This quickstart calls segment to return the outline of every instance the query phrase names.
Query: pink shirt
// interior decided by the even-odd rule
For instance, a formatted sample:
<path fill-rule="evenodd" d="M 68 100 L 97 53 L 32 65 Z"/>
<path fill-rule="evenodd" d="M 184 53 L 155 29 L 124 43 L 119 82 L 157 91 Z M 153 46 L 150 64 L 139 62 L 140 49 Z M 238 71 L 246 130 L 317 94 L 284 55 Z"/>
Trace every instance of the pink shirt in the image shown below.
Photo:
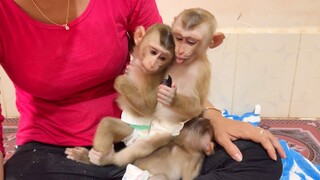
<path fill-rule="evenodd" d="M 17 107 L 21 115 L 19 127 L 17 134 L 17 145 L 32 141 L 37 141 L 56 145 L 69 146 L 84 146 L 91 145 L 96 126 L 102 117 L 107 116 L 119 117 L 121 112 L 114 101 L 117 95 L 113 87 L 114 78 L 122 72 L 129 57 L 128 50 L 127 32 L 132 33 L 139 24 L 147 27 L 156 22 L 162 21 L 154 0 L 91 0 L 85 11 L 77 18 L 69 23 L 70 30 L 66 30 L 62 27 L 42 23 L 33 19 L 23 11 L 11 0 L 0 0 L 0 62 L 14 84 L 16 89 Z"/>

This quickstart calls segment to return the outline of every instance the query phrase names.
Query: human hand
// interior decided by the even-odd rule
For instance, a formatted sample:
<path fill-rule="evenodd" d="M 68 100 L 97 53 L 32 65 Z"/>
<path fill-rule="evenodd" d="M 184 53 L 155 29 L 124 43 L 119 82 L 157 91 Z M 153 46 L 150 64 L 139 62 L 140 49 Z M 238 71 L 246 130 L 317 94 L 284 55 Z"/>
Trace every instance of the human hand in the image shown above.
<path fill-rule="evenodd" d="M 125 70 L 125 74 L 130 74 L 130 73 L 132 70 L 135 65 L 136 67 L 136 64 L 131 60 L 127 65 Z"/>
<path fill-rule="evenodd" d="M 97 151 L 93 148 L 90 149 L 92 150 L 90 150 L 88 155 L 90 162 L 96 165 L 100 166 L 109 165 L 107 164 L 112 164 L 113 162 L 114 153 L 115 153 L 112 147 L 112 151 L 108 152 L 109 153 L 104 153 Z"/>
<path fill-rule="evenodd" d="M 167 85 L 161 84 L 158 86 L 158 91 L 157 98 L 158 102 L 165 106 L 169 106 L 172 103 L 176 93 L 177 87 L 176 89 L 176 84 L 174 83 L 172 83 L 172 87 L 168 87 Z"/>
<path fill-rule="evenodd" d="M 142 66 L 141 62 L 139 60 L 135 59 L 136 60 L 131 60 L 127 65 L 125 70 L 125 74 L 123 75 L 127 76 L 130 81 L 134 82 L 139 81 L 140 77 L 141 77 L 145 76 L 146 72 L 144 71 L 146 71 Z"/>
<path fill-rule="evenodd" d="M 241 152 L 238 148 L 232 141 L 236 140 L 241 139 L 251 140 L 262 145 L 267 152 L 270 158 L 274 160 L 277 160 L 276 152 L 278 152 L 281 158 L 286 158 L 286 154 L 285 154 L 284 150 L 277 139 L 273 134 L 268 131 L 261 128 L 256 127 L 248 123 L 233 120 L 220 116 L 220 118 L 213 121 L 212 122 L 215 132 L 215 139 L 218 144 L 220 144 L 233 159 L 239 162 L 242 160 L 242 156 Z"/>

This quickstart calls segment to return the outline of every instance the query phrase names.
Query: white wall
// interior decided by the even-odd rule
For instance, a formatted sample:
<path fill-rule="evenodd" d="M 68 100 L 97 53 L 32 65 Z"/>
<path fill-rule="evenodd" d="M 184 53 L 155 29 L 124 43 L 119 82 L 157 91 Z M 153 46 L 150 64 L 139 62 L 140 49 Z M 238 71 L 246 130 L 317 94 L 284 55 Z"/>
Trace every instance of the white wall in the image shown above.
<path fill-rule="evenodd" d="M 15 105 L 15 91 L 12 83 L 8 77 L 5 73 L 1 66 L 0 67 L 0 102 L 2 110 L 2 115 L 4 115 L 6 117 L 15 117 L 19 115 Z"/>
<path fill-rule="evenodd" d="M 209 58 L 212 63 L 212 80 L 210 100 L 217 107 L 228 110 L 232 113 L 239 114 L 249 111 L 258 103 L 262 105 L 262 116 L 275 117 L 320 117 L 320 69 L 320 0 L 223 0 L 157 0 L 159 9 L 165 23 L 171 24 L 174 16 L 184 9 L 194 7 L 200 7 L 208 10 L 216 16 L 218 23 L 218 30 L 226 33 L 226 38 L 223 44 L 216 49 L 208 51 Z M 15 94 L 11 83 L 0 67 L 0 89 L 2 93 L 0 97 L 4 116 L 18 116 L 15 106 Z"/>
<path fill-rule="evenodd" d="M 239 27 L 252 28 L 294 28 L 299 27 L 303 28 L 307 27 L 318 28 L 320 27 L 320 0 L 268 0 L 270 1 L 262 0 L 189 0 L 156 0 L 165 23 L 171 23 L 174 16 L 184 9 L 194 7 L 201 7 L 213 13 L 218 20 L 220 28 L 241 28 Z"/>
<path fill-rule="evenodd" d="M 320 66 L 320 0 L 273 0 L 269 1 L 261 0 L 167 0 L 157 0 L 159 9 L 165 23 L 171 24 L 174 16 L 184 9 L 194 7 L 201 7 L 211 12 L 216 16 L 218 23 L 218 30 L 226 34 L 226 39 L 221 46 L 208 52 L 213 71 L 210 101 L 219 108 L 226 109 L 237 115 L 251 110 L 258 103 L 262 105 L 262 116 L 275 117 L 320 117 L 320 70 Z"/>
<path fill-rule="evenodd" d="M 272 117 L 320 117 L 320 71 L 317 69 L 320 68 L 320 33 L 281 33 L 275 32 L 273 33 L 228 33 L 226 41 L 223 45 L 214 50 L 209 52 L 210 58 L 213 65 L 212 87 L 210 100 L 216 105 L 224 109 L 227 109 L 237 114 L 248 111 L 258 103 L 262 105 L 262 115 Z"/>

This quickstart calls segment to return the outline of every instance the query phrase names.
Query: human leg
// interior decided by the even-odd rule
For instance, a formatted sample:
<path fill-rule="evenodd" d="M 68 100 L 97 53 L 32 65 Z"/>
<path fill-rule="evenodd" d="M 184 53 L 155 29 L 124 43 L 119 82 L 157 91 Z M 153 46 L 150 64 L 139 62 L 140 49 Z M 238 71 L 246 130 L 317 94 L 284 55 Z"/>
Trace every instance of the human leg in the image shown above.
<path fill-rule="evenodd" d="M 121 179 L 126 169 L 113 166 L 114 165 L 100 167 L 92 165 L 88 165 L 80 163 L 67 159 L 64 152 L 66 147 L 61 147 L 44 144 L 35 142 L 31 142 L 26 144 L 19 147 L 14 155 L 5 163 L 4 167 L 5 175 L 5 179 L 9 180 L 13 180 L 17 179 L 22 180 L 42 180 L 46 179 L 73 180 L 82 180 L 117 179 Z M 115 148 L 119 148 L 119 144 L 117 144 Z"/>
<path fill-rule="evenodd" d="M 200 176 L 195 179 L 200 180 L 236 180 L 275 180 L 280 178 L 282 173 L 282 164 L 281 159 L 278 155 L 277 161 L 273 161 L 268 155 L 261 145 L 251 141 L 239 140 L 234 142 L 241 151 L 243 155 L 243 159 L 241 162 L 237 162 L 232 159 L 221 146 L 217 145 L 214 153 L 205 159 Z"/>

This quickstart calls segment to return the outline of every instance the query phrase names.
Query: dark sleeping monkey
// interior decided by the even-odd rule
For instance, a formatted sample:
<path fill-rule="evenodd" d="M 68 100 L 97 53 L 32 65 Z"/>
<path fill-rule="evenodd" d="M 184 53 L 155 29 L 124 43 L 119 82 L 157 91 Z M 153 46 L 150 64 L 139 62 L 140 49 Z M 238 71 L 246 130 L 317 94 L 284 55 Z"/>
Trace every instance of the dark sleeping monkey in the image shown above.
<path fill-rule="evenodd" d="M 203 118 L 202 116 L 198 116 L 186 122 L 183 128 L 178 136 L 170 143 L 162 147 L 154 152 L 148 156 L 144 158 L 138 160 L 133 164 L 143 170 L 147 170 L 152 176 L 148 179 L 152 180 L 154 179 L 173 180 L 178 180 L 182 178 L 182 180 L 191 180 L 198 176 L 202 166 L 205 155 L 210 155 L 213 151 L 214 145 L 212 141 L 213 137 L 213 129 L 210 123 L 209 119 Z"/>

